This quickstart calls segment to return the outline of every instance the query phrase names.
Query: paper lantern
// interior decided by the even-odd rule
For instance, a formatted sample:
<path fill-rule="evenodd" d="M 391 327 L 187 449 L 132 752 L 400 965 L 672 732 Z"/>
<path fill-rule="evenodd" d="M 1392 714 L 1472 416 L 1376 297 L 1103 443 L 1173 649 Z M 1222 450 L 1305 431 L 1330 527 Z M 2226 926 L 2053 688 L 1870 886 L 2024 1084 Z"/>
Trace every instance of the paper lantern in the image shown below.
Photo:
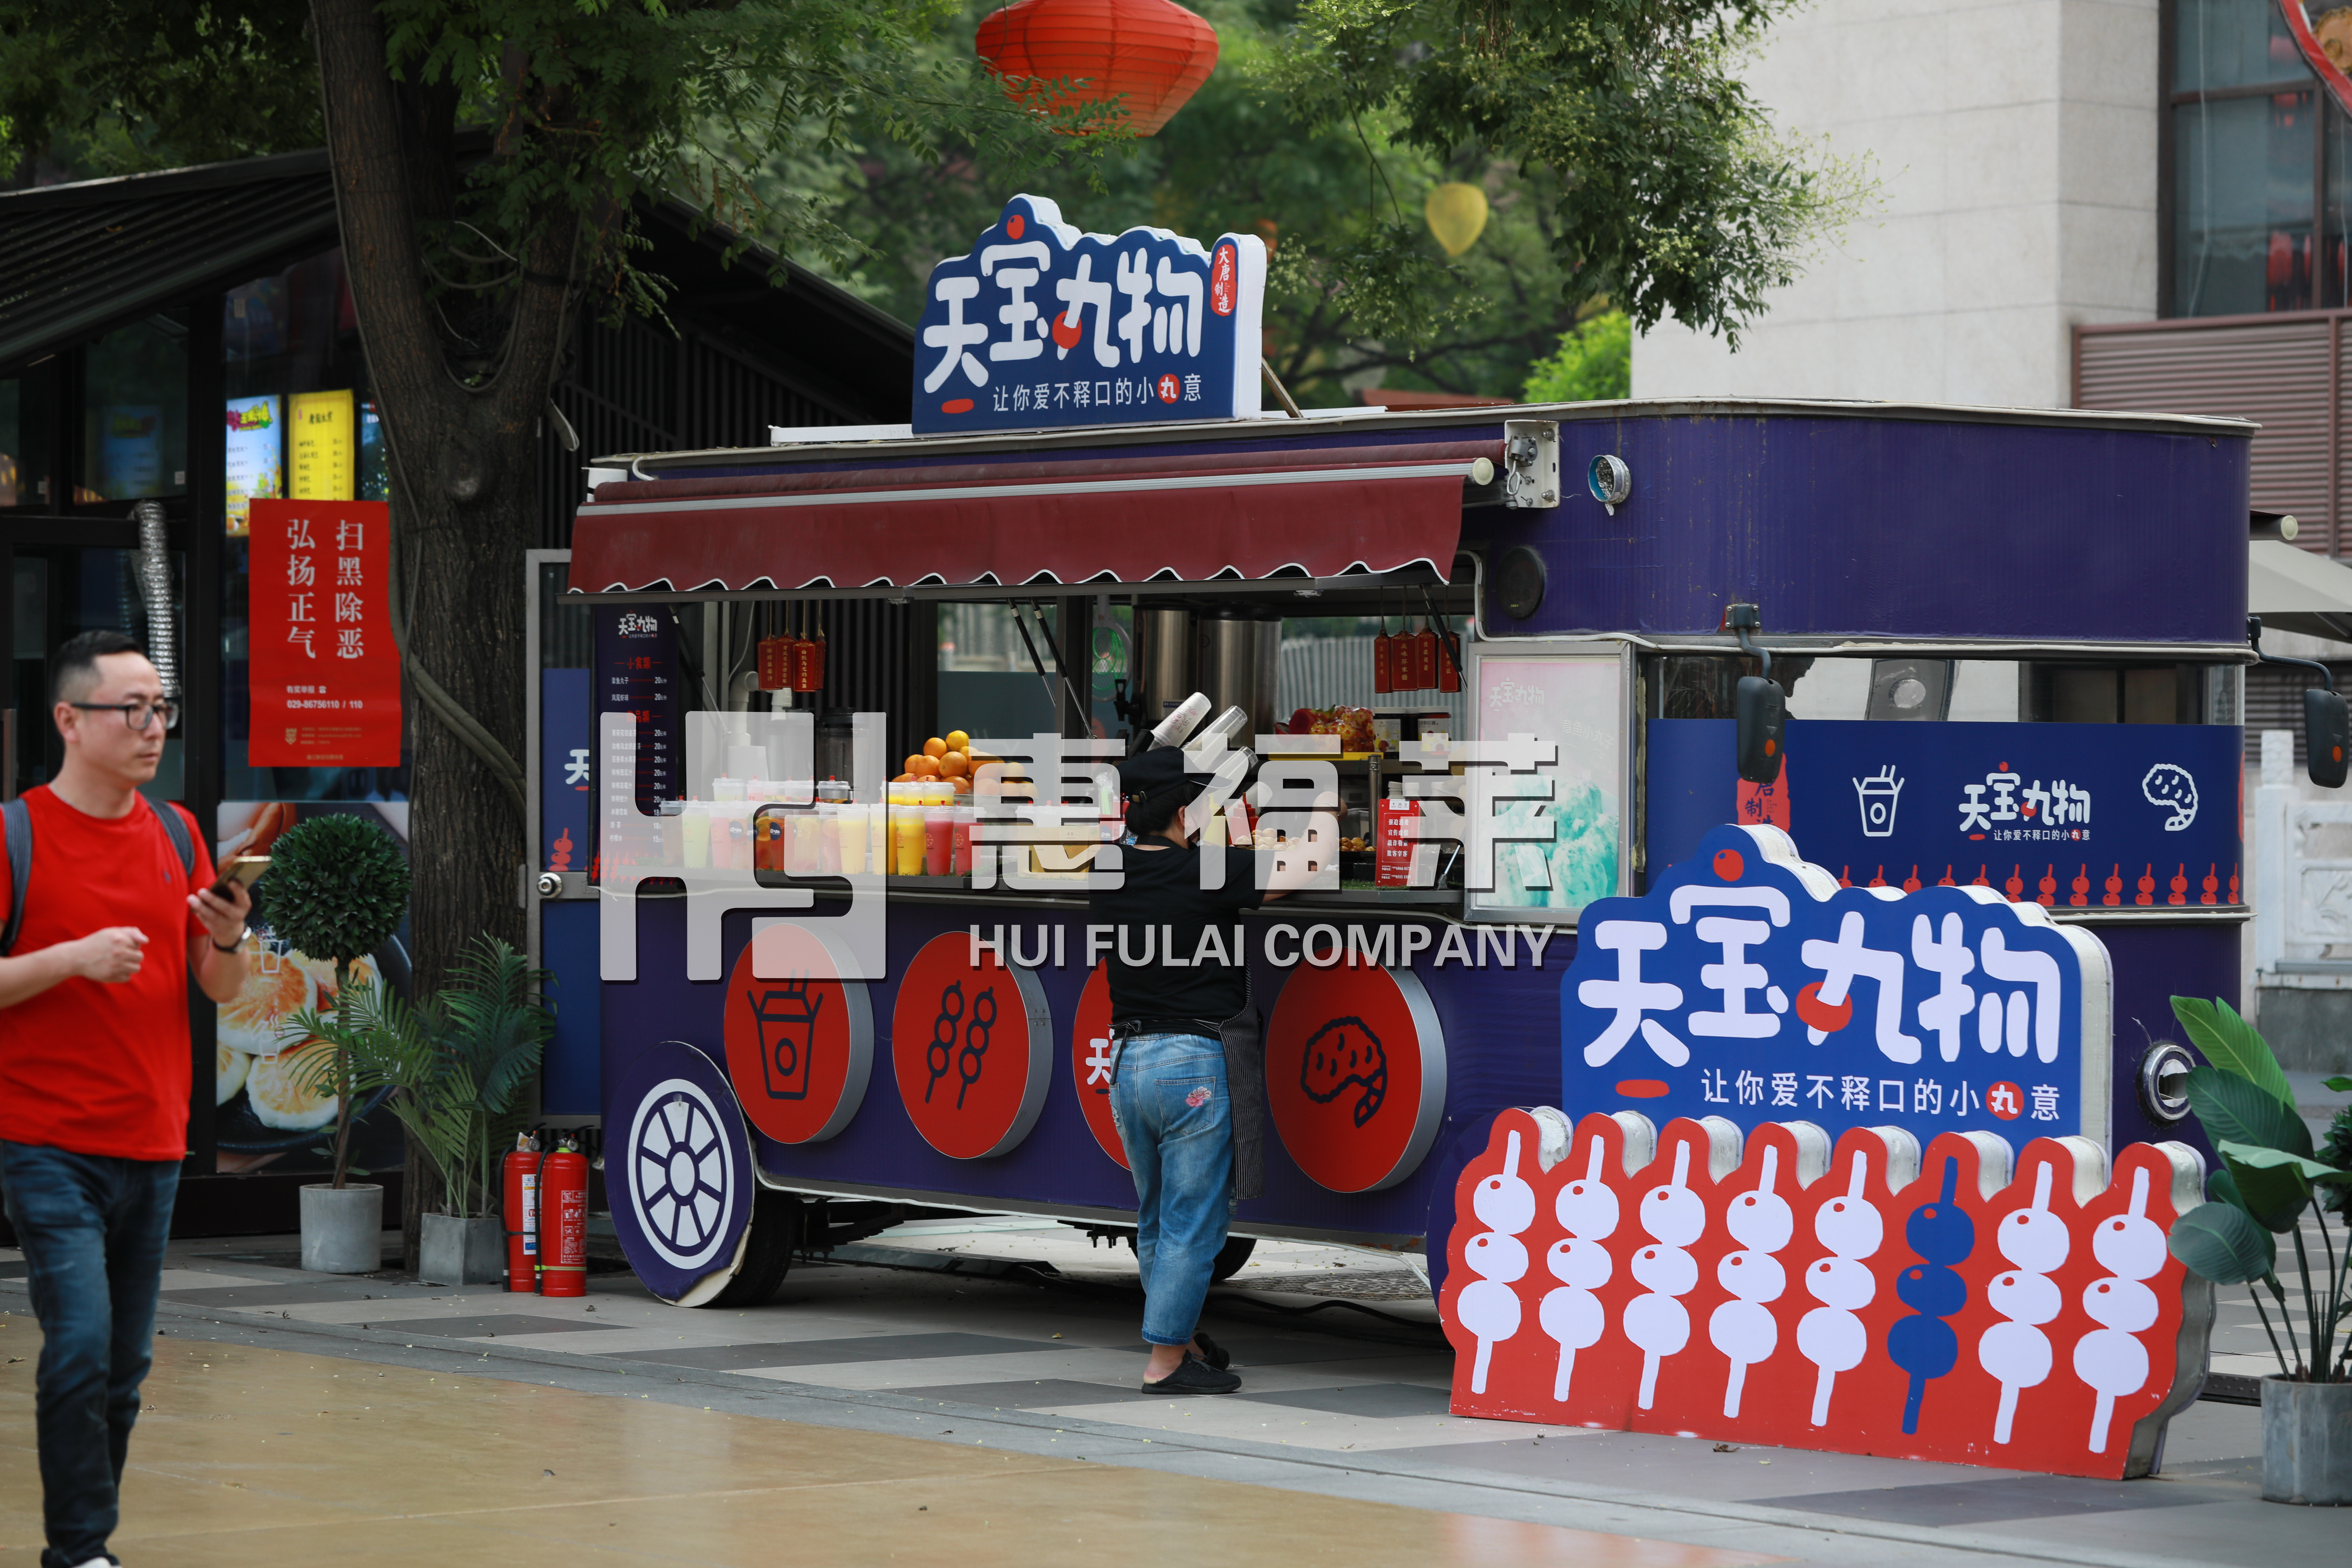
<path fill-rule="evenodd" d="M 1209 22 L 1170 0 L 1023 0 L 986 16 L 976 32 L 976 50 L 999 75 L 1011 79 L 1068 79 L 1075 90 L 1041 100 L 1045 109 L 1114 100 L 1123 95 L 1128 120 L 1137 136 L 1154 135 L 1212 75 L 1219 56 L 1216 36 Z"/>
<path fill-rule="evenodd" d="M 1431 230 L 1449 257 L 1459 257 L 1475 244 L 1488 218 L 1488 202 L 1481 186 L 1454 181 L 1439 184 L 1431 191 L 1425 205 L 1425 217 Z"/>

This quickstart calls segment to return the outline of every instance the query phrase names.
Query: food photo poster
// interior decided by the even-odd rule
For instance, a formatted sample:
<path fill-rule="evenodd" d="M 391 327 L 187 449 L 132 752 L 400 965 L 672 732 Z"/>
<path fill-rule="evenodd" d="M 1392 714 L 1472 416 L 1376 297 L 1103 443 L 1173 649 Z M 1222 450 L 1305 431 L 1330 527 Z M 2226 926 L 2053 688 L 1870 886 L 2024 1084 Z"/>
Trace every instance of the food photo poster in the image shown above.
<path fill-rule="evenodd" d="M 324 1172 L 331 1168 L 331 1142 L 339 1097 L 306 1092 L 302 1080 L 310 1058 L 326 1047 L 315 1040 L 284 1039 L 284 1025 L 309 1007 L 331 1016 L 338 999 L 334 963 L 293 949 L 256 919 L 247 936 L 247 978 L 237 997 L 216 1007 L 215 1171 Z M 268 855 L 275 839 L 299 822 L 328 815 L 361 816 L 389 831 L 404 858 L 410 854 L 406 802 L 223 802 L 216 816 L 215 864 L 243 854 Z M 401 1128 L 378 1090 L 355 1108 L 352 1148 L 353 1171 L 378 1172 L 400 1167 L 404 1151 Z M 409 925 L 406 919 L 384 946 L 352 965 L 351 981 L 383 984 L 404 1000 L 412 997 Z"/>

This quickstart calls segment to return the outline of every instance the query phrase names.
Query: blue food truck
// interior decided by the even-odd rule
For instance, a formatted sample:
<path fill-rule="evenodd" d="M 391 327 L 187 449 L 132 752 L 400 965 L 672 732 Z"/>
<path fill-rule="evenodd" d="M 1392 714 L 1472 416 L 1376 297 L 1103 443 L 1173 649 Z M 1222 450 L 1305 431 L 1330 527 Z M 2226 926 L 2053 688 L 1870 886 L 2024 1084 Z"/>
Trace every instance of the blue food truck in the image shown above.
<path fill-rule="evenodd" d="M 1132 1223 L 1134 1194 L 1104 1093 L 1107 930 L 1087 921 L 1088 881 L 1118 875 L 1107 766 L 1152 731 L 1256 767 L 1207 830 L 1307 864 L 1313 885 L 1202 939 L 1247 960 L 1263 1030 L 1265 1172 L 1239 1204 L 1227 1272 L 1264 1237 L 1442 1254 L 1458 1174 L 1505 1107 L 1854 1126 L 2124 1142 L 2189 1135 L 2170 995 L 2236 996 L 2248 870 L 2241 828 L 2250 424 L 2193 417 L 1818 402 L 1648 401 L 1404 413 L 1260 408 L 1256 240 L 1079 236 L 1045 203 L 1017 196 L 970 256 L 941 262 L 921 326 L 909 426 L 774 431 L 764 447 L 600 458 L 569 550 L 533 563 L 543 673 L 537 688 L 537 940 L 566 1005 L 544 1082 L 549 1120 L 597 1124 L 605 1203 L 631 1265 L 657 1296 L 693 1306 L 765 1300 L 796 1252 L 875 1233 L 917 1208 L 1036 1215 L 1108 1232 Z M 1027 709 L 984 704 L 950 634 L 989 626 L 1006 640 Z"/>

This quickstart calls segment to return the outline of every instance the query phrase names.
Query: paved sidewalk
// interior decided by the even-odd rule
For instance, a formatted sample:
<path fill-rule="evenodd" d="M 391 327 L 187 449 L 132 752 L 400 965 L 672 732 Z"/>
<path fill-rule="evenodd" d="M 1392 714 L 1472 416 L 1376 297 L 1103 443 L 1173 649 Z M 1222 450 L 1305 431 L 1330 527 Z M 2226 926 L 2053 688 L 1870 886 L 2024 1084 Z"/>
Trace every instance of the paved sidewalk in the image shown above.
<path fill-rule="evenodd" d="M 1179 1401 L 1142 1395 L 1132 1261 L 1064 1227 L 1004 1219 L 902 1227 L 820 1264 L 797 1264 L 776 1303 L 750 1312 L 683 1311 L 652 1300 L 626 1273 L 592 1276 L 586 1300 L 564 1301 L 365 1278 L 336 1280 L 291 1269 L 291 1240 L 175 1244 L 165 1294 L 163 1335 L 450 1375 L 1057 1459 L 1069 1458 L 1339 1499 L 1824 1563 L 2222 1563 L 2302 1568 L 2345 1560 L 2340 1517 L 2259 1501 L 2257 1411 L 2201 1403 L 2173 1423 L 2163 1476 L 2129 1484 L 1463 1419 L 1446 1412 L 1452 1360 L 1416 1279 L 1398 1260 L 1342 1249 L 1270 1244 L 1213 1303 L 1207 1326 L 1233 1349 L 1247 1380 L 1241 1396 Z M 0 1253 L 0 1323 L 25 1322 L 23 1297 Z M 2256 1348 L 2261 1331 L 2224 1310 L 2225 1353 Z"/>

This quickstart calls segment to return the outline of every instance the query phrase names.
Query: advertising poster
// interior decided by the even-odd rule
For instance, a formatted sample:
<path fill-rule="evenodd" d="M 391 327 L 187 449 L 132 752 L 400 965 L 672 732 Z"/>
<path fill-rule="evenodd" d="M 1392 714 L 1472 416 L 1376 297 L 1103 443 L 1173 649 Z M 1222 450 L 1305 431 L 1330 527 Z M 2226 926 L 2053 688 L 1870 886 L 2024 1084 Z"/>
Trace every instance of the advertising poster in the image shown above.
<path fill-rule="evenodd" d="M 377 501 L 256 500 L 251 509 L 249 575 L 249 763 L 263 766 L 394 767 L 401 762 L 401 661 L 390 631 L 388 507 Z"/>
<path fill-rule="evenodd" d="M 1517 840 L 1497 846 L 1495 889 L 1470 894 L 1474 909 L 1559 911 L 1555 918 L 1570 918 L 1590 902 L 1619 892 L 1625 742 L 1623 665 L 1614 653 L 1481 654 L 1474 664 L 1477 734 L 1484 742 L 1527 734 L 1558 746 L 1558 761 L 1536 771 L 1548 788 L 1528 793 L 1517 780 L 1496 785 L 1528 797 L 1492 801 L 1498 831 Z"/>
<path fill-rule="evenodd" d="M 293 950 L 256 920 L 247 936 L 247 980 L 236 999 L 216 1008 L 215 1115 L 217 1172 L 327 1170 L 331 1164 L 330 1143 L 339 1104 L 337 1097 L 306 1092 L 306 1054 L 321 1048 L 317 1043 L 286 1039 L 286 1024 L 309 1008 L 331 1015 L 339 999 L 333 963 Z M 272 842 L 299 821 L 328 815 L 360 815 L 391 832 L 404 857 L 409 853 L 408 806 L 404 802 L 223 802 L 216 816 L 215 858 L 269 853 Z M 402 1160 L 402 1134 L 379 1089 L 354 1109 L 352 1163 L 361 1170 L 395 1169 Z M 354 963 L 351 982 L 384 985 L 404 999 L 413 994 L 406 921 L 380 950 Z"/>
<path fill-rule="evenodd" d="M 552 668 L 541 671 L 541 869 L 561 871 L 587 871 L 594 797 L 590 670 L 576 668 Z"/>
<path fill-rule="evenodd" d="M 296 500 L 354 500 L 354 394 L 349 390 L 296 394 L 289 400 L 289 495 Z"/>
<path fill-rule="evenodd" d="M 163 464 L 163 410 L 158 405 L 118 405 L 106 408 L 100 426 L 100 470 L 104 496 L 110 499 L 125 499 L 162 494 L 165 489 Z"/>
<path fill-rule="evenodd" d="M 226 533 L 240 538 L 248 533 L 250 504 L 256 499 L 278 499 L 283 493 L 281 398 L 274 395 L 228 398 L 226 405 L 225 471 Z"/>

